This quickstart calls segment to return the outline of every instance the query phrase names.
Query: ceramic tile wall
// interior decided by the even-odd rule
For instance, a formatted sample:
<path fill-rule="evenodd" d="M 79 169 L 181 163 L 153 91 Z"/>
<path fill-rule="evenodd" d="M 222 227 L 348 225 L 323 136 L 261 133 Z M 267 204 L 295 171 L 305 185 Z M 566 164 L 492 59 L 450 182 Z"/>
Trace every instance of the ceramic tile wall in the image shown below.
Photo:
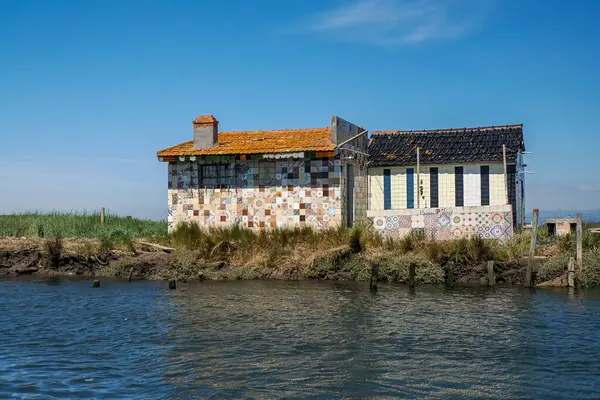
<path fill-rule="evenodd" d="M 464 194 L 465 206 L 481 206 L 480 165 L 490 165 L 490 205 L 501 205 L 505 204 L 503 164 L 470 164 L 464 165 Z M 406 209 L 406 167 L 378 167 L 369 169 L 370 179 L 370 207 L 374 210 L 384 210 L 383 183 L 383 169 L 391 169 L 392 209 Z M 440 207 L 455 207 L 455 181 L 454 166 L 442 165 L 421 165 L 420 178 L 422 189 L 422 195 L 420 201 L 420 208 L 430 208 L 430 180 L 429 173 L 430 167 L 438 167 L 438 199 Z M 420 191 L 417 185 L 416 172 L 414 178 L 415 208 L 417 204 L 416 196 Z"/>
<path fill-rule="evenodd" d="M 173 230 L 180 222 L 196 222 L 203 226 L 229 226 L 237 224 L 253 229 L 290 228 L 308 226 L 320 229 L 340 226 L 342 222 L 341 161 L 334 159 L 317 159 L 313 160 L 284 160 L 267 162 L 251 161 L 236 161 L 223 168 L 223 175 L 228 177 L 222 181 L 223 188 L 204 188 L 198 173 L 203 164 L 191 161 L 171 163 L 169 167 L 169 229 Z"/>
<path fill-rule="evenodd" d="M 511 206 L 503 205 L 502 206 L 470 207 L 447 208 L 412 210 L 372 210 L 368 211 L 369 229 L 373 234 L 377 233 L 383 237 L 398 239 L 414 231 L 420 231 L 425 233 L 427 237 L 436 240 L 446 240 L 470 237 L 476 235 L 485 239 L 495 239 L 503 242 L 513 235 L 512 213 Z"/>

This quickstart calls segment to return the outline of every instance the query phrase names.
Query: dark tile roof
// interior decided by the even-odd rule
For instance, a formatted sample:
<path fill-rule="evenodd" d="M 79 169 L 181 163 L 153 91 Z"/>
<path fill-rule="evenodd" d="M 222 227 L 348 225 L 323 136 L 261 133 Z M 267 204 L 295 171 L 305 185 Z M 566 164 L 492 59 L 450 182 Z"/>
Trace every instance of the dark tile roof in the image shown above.
<path fill-rule="evenodd" d="M 516 125 L 419 131 L 384 131 L 372 132 L 369 148 L 369 164 L 373 166 L 416 165 L 416 148 L 420 147 L 420 163 L 424 165 L 429 164 L 454 164 L 488 162 L 503 162 L 502 144 L 507 145 L 507 159 L 514 162 L 519 151 L 525 151 L 522 124 Z"/>

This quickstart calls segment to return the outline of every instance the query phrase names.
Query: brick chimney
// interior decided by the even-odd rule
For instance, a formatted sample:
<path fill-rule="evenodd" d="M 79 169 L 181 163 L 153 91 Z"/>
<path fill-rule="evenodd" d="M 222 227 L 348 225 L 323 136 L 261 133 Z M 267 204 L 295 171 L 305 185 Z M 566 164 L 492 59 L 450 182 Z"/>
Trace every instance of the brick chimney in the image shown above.
<path fill-rule="evenodd" d="M 213 115 L 200 115 L 193 121 L 194 131 L 194 148 L 210 148 L 216 146 L 218 142 L 218 122 Z"/>

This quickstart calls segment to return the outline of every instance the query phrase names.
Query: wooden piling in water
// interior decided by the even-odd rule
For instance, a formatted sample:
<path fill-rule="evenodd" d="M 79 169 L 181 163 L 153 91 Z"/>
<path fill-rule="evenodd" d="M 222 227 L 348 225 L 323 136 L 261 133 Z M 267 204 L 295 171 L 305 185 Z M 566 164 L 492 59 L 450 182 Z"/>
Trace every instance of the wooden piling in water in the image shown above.
<path fill-rule="evenodd" d="M 378 276 L 379 266 L 375 264 L 372 264 L 371 269 L 370 288 L 371 291 L 377 291 L 378 287 Z"/>
<path fill-rule="evenodd" d="M 98 280 L 94 280 L 93 283 L 92 287 L 95 288 L 99 288 L 100 286 L 100 281 Z"/>
<path fill-rule="evenodd" d="M 104 224 L 105 220 L 105 208 L 103 207 L 102 206 L 100 215 L 101 223 L 102 224 Z"/>
<path fill-rule="evenodd" d="M 576 239 L 576 248 L 577 254 L 576 252 L 578 272 L 582 274 L 583 264 L 582 256 L 583 248 L 582 250 L 583 240 L 583 225 L 582 214 L 578 212 L 577 216 Z"/>
<path fill-rule="evenodd" d="M 170 280 L 168 284 L 170 290 L 175 290 L 177 286 L 176 281 L 177 280 Z"/>
<path fill-rule="evenodd" d="M 537 233 L 539 213 L 539 209 L 533 209 L 533 216 L 531 234 L 531 240 L 530 247 L 529 258 L 526 275 L 526 287 L 533 287 L 533 282 L 532 278 L 535 261 L 535 251 L 536 247 Z"/>
<path fill-rule="evenodd" d="M 131 283 L 133 274 L 133 268 L 131 268 L 130 271 L 128 279 L 128 282 Z"/>
<path fill-rule="evenodd" d="M 494 261 L 488 261 L 487 265 L 488 281 L 488 286 L 490 287 L 494 286 L 495 282 L 494 271 Z"/>
<path fill-rule="evenodd" d="M 567 286 L 570 287 L 575 287 L 575 261 L 573 257 L 570 257 L 569 263 L 568 265 Z"/>
<path fill-rule="evenodd" d="M 413 263 L 412 262 L 409 266 L 409 288 L 413 289 L 415 287 L 416 275 L 416 265 Z"/>
<path fill-rule="evenodd" d="M 445 266 L 445 283 L 447 287 L 452 287 L 454 284 L 454 262 L 450 261 Z"/>

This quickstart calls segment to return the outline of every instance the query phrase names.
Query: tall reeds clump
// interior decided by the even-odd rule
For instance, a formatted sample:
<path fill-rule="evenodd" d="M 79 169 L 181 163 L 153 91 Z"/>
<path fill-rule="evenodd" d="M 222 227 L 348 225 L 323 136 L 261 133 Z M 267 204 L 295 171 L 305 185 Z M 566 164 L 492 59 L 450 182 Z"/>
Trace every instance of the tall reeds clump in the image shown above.
<path fill-rule="evenodd" d="M 223 262 L 233 266 L 253 269 L 253 274 L 264 277 L 283 277 L 298 274 L 309 274 L 308 269 L 314 266 L 317 259 L 335 257 L 340 253 L 362 251 L 366 241 L 364 232 L 360 228 L 352 229 L 339 228 L 319 231 L 309 228 L 279 229 L 256 231 L 237 226 L 205 229 L 194 223 L 183 223 L 169 237 L 170 242 L 174 247 L 195 253 L 199 265 L 206 263 Z M 242 276 L 251 276 L 247 270 Z"/>
<path fill-rule="evenodd" d="M 65 238 L 100 238 L 110 234 L 115 231 L 123 232 L 127 237 L 142 238 L 160 237 L 167 235 L 167 222 L 137 219 L 106 214 L 104 226 L 100 222 L 100 215 L 96 213 L 89 214 L 83 213 L 29 213 L 24 214 L 0 215 L 0 236 L 9 237 L 52 237 L 59 235 Z"/>

